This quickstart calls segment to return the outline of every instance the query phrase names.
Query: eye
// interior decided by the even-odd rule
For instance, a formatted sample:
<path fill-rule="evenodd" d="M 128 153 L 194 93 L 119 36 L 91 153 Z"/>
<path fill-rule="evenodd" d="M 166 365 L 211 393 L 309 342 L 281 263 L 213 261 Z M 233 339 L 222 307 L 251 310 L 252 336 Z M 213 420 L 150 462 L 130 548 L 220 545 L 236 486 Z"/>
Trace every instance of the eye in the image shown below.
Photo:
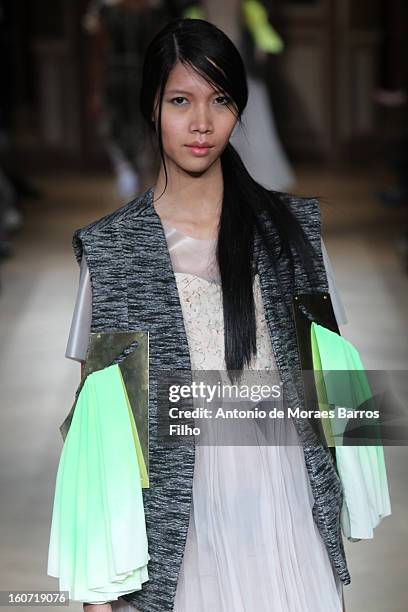
<path fill-rule="evenodd" d="M 182 105 L 182 101 L 187 99 L 183 96 L 178 96 L 171 99 L 170 102 L 176 106 L 180 106 Z"/>
<path fill-rule="evenodd" d="M 217 103 L 219 103 L 222 105 L 227 105 L 231 103 L 231 99 L 227 96 L 223 95 L 218 95 L 216 99 L 218 101 L 222 101 Z"/>

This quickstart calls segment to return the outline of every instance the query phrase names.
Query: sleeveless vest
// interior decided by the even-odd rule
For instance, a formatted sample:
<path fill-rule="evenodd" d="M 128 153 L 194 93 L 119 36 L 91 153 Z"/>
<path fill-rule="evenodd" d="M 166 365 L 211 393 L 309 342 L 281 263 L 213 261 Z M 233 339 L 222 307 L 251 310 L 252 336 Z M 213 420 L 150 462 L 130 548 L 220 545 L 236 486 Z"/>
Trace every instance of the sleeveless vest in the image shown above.
<path fill-rule="evenodd" d="M 153 188 L 149 188 L 144 194 L 113 212 L 74 232 L 73 247 L 79 266 L 84 253 L 89 268 L 92 291 L 92 332 L 141 330 L 149 332 L 149 452 L 150 488 L 142 489 L 150 557 L 148 566 L 149 578 L 141 590 L 122 596 L 143 612 L 172 612 L 179 572 L 183 557 L 189 522 L 195 457 L 194 435 L 190 443 L 168 444 L 158 437 L 157 377 L 160 372 L 174 369 L 191 370 L 190 355 L 178 290 L 162 223 L 153 206 Z M 279 263 L 273 264 L 257 231 L 255 235 L 254 252 L 266 317 L 277 367 L 286 392 L 288 406 L 304 408 L 304 399 L 296 377 L 301 366 L 291 305 L 295 294 L 316 292 L 328 293 L 328 285 L 320 244 L 320 209 L 317 200 L 284 196 L 317 252 L 317 284 L 311 285 L 299 258 L 295 260 L 295 284 L 292 283 L 288 261 L 283 258 Z M 334 570 L 345 585 L 351 582 L 347 566 L 340 527 L 340 514 L 343 497 L 342 487 L 331 453 L 317 439 L 307 419 L 293 418 L 294 423 L 303 447 L 305 461 L 314 499 L 313 516 L 326 548 Z M 264 226 L 274 240 L 275 228 Z"/>

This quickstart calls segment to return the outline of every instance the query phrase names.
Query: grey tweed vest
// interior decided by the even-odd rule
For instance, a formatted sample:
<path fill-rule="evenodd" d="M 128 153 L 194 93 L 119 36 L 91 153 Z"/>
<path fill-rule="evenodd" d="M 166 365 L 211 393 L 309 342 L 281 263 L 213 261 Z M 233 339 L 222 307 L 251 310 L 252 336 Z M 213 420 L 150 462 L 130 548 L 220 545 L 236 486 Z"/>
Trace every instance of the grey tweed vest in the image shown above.
<path fill-rule="evenodd" d="M 88 225 L 75 231 L 73 238 L 74 251 L 79 265 L 84 252 L 89 267 L 92 290 L 92 332 L 139 330 L 149 331 L 149 423 L 150 443 L 149 454 L 150 488 L 143 490 L 143 494 L 150 558 L 148 567 L 149 579 L 140 590 L 124 596 L 142 612 L 172 612 L 179 572 L 183 557 L 189 522 L 195 455 L 195 442 L 175 445 L 163 442 L 157 435 L 157 390 L 156 377 L 160 371 L 174 369 L 191 370 L 190 355 L 178 291 L 163 226 L 153 206 L 153 187 L 135 200 Z M 296 258 L 295 285 L 291 280 L 288 262 L 283 259 L 274 266 L 257 231 L 255 235 L 255 253 L 265 311 L 275 358 L 281 379 L 285 383 L 288 406 L 304 408 L 302 393 L 295 379 L 296 372 L 300 371 L 300 360 L 291 306 L 295 293 L 328 292 L 328 284 L 320 244 L 320 209 L 317 200 L 285 196 L 318 254 L 317 275 L 318 285 L 311 286 L 300 260 Z M 344 584 L 350 583 L 340 527 L 340 514 L 343 497 L 342 488 L 331 454 L 317 439 L 307 419 L 293 419 L 303 447 L 307 470 L 314 498 L 313 517 L 323 540 L 333 567 Z M 269 225 L 266 229 L 274 239 L 274 228 Z"/>

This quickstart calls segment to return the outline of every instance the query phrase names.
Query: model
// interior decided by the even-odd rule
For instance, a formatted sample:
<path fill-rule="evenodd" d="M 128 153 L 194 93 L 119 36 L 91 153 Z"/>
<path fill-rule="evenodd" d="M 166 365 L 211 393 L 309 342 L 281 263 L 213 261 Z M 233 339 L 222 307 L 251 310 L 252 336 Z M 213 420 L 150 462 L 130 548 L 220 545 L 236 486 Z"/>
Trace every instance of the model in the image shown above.
<path fill-rule="evenodd" d="M 319 203 L 313 198 L 302 198 L 264 188 L 251 177 L 229 140 L 245 108 L 248 95 L 246 73 L 240 54 L 229 38 L 215 26 L 198 18 L 172 21 L 152 40 L 145 57 L 140 97 L 142 114 L 158 138 L 162 162 L 155 184 L 137 199 L 74 233 L 74 249 L 82 270 L 77 309 L 88 300 L 82 320 L 71 329 L 69 357 L 83 359 L 89 332 L 148 329 L 150 337 L 150 488 L 143 491 L 150 559 L 149 578 L 138 591 L 96 602 L 84 602 L 84 610 L 136 609 L 140 612 L 343 612 L 342 586 L 350 582 L 340 530 L 341 484 L 330 452 L 314 438 L 307 423 L 298 418 L 276 423 L 275 444 L 258 444 L 256 427 L 249 431 L 249 445 L 166 445 L 157 434 L 157 377 L 164 368 L 220 371 L 276 371 L 289 386 L 286 405 L 297 406 L 301 401 L 296 385 L 289 384 L 300 365 L 290 306 L 295 295 L 312 292 L 324 296 L 331 292 L 321 245 Z"/>
<path fill-rule="evenodd" d="M 149 0 L 91 0 L 84 21 L 84 26 L 91 37 L 90 42 L 89 109 L 91 117 L 97 119 L 98 130 L 110 159 L 115 173 L 117 190 L 121 203 L 125 202 L 134 197 L 140 189 L 140 175 L 154 165 L 154 155 L 145 131 L 138 103 L 143 56 L 148 43 L 154 35 L 168 20 L 167 14 Z"/>

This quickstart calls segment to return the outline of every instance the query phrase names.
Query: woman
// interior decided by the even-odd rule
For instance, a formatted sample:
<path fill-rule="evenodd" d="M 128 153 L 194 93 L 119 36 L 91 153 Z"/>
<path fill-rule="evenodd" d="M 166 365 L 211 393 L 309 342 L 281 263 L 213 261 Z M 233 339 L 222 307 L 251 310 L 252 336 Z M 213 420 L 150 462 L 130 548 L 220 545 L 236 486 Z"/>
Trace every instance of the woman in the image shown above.
<path fill-rule="evenodd" d="M 114 610 L 201 612 L 207 611 L 342 612 L 342 583 L 350 583 L 339 528 L 341 489 L 330 454 L 317 444 L 308 447 L 305 425 L 296 420 L 276 423 L 275 444 L 259 445 L 254 437 L 250 445 L 178 447 L 166 448 L 156 436 L 156 377 L 162 367 L 188 367 L 196 370 L 241 371 L 277 371 L 287 380 L 297 363 L 296 336 L 286 306 L 295 293 L 328 291 L 320 240 L 319 210 L 316 201 L 267 190 L 253 180 L 228 140 L 244 110 L 248 95 L 244 65 L 238 51 L 225 34 L 207 21 L 186 19 L 170 22 L 152 41 L 146 53 L 141 92 L 142 114 L 157 135 L 162 162 L 154 187 L 126 206 L 74 233 L 74 248 L 82 267 L 81 286 L 66 356 L 83 360 L 89 331 L 147 328 L 150 335 L 151 397 L 150 490 L 143 490 L 150 551 L 149 579 L 139 591 L 122 596 L 135 607 L 122 608 L 123 600 L 112 604 Z M 86 602 L 84 610 L 110 611 L 111 604 Z M 90 294 L 90 278 L 92 282 L 92 309 L 80 308 Z M 296 390 L 291 389 L 287 402 L 294 402 Z"/>
<path fill-rule="evenodd" d="M 123 202 L 135 196 L 140 189 L 140 177 L 153 162 L 153 152 L 149 150 L 149 141 L 146 136 L 138 103 L 143 57 L 148 43 L 154 34 L 168 21 L 166 13 L 151 0 L 91 0 L 84 21 L 85 30 L 91 35 L 90 62 L 89 108 L 91 116 L 98 119 L 98 128 L 114 168 L 118 194 Z"/>

